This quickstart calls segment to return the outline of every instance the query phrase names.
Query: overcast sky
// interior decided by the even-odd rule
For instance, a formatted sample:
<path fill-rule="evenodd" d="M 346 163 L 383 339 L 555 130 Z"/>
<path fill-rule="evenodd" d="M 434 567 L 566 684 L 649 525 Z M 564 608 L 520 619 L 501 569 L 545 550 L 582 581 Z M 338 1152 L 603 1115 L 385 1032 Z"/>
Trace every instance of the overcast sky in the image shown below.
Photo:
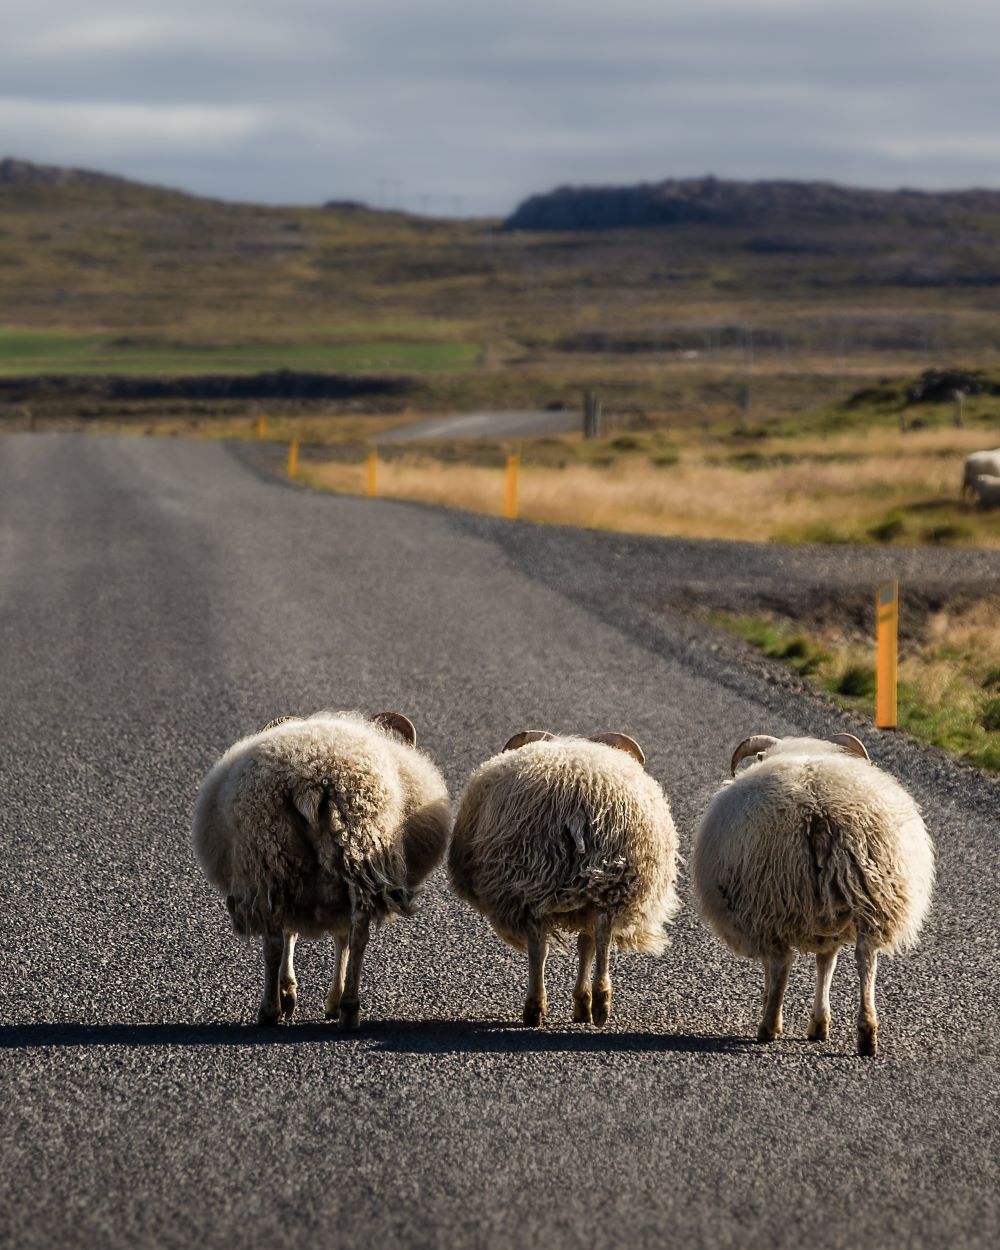
<path fill-rule="evenodd" d="M 0 0 L 0 155 L 98 169 L 225 198 L 294 203 L 353 198 L 439 212 L 504 213 L 529 193 L 566 183 L 630 182 L 680 176 L 825 178 L 870 186 L 1000 186 L 1000 2 L 988 0 L 404 0 Z"/>

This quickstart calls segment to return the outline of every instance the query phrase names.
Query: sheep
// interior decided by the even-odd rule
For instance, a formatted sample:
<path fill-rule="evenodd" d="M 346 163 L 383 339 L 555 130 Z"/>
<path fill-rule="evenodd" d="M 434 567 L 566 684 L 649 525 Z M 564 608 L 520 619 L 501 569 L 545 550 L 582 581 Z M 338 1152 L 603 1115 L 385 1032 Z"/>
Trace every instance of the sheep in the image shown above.
<path fill-rule="evenodd" d="M 975 491 L 975 479 L 979 476 L 984 475 L 1000 477 L 1000 448 L 972 453 L 965 458 L 963 467 L 962 492 L 963 499 L 968 491 Z"/>
<path fill-rule="evenodd" d="M 293 1017 L 298 990 L 293 961 L 296 936 L 334 935 L 335 973 L 326 1002 L 326 1015 L 346 1031 L 360 1026 L 359 987 L 363 957 L 372 922 L 411 913 L 415 889 L 444 857 L 452 820 L 448 793 L 440 773 L 428 757 L 416 749 L 414 725 L 399 712 L 382 712 L 369 719 L 354 713 L 321 712 L 307 718 L 281 717 L 231 747 L 208 773 L 197 798 L 193 824 L 194 851 L 211 884 L 224 895 L 235 932 L 243 936 L 260 935 L 264 960 L 264 987 L 256 1020 L 263 1026 Z"/>
<path fill-rule="evenodd" d="M 573 994 L 573 1021 L 604 1025 L 609 1017 L 612 993 L 609 965 L 610 946 L 659 953 L 666 943 L 664 925 L 676 908 L 677 836 L 666 795 L 644 769 L 644 755 L 636 741 L 621 733 L 603 733 L 590 737 L 557 737 L 546 731 L 528 730 L 517 734 L 472 774 L 460 801 L 449 854 L 449 876 L 457 894 L 485 916 L 501 940 L 528 954 L 529 982 L 522 1015 L 526 1026 L 540 1026 L 547 1012 L 544 972 L 550 937 L 577 933 L 578 974 Z"/>
<path fill-rule="evenodd" d="M 977 498 L 978 507 L 987 508 L 1000 506 L 1000 476 L 982 475 L 974 477 L 972 485 Z"/>
<path fill-rule="evenodd" d="M 839 949 L 854 943 L 861 988 L 856 1049 L 861 1056 L 876 1055 L 878 1021 L 873 992 L 879 951 L 898 952 L 914 945 L 930 903 L 934 877 L 934 849 L 914 800 L 896 780 L 873 765 L 863 744 L 851 734 L 838 734 L 828 741 L 805 738 L 780 739 L 759 733 L 741 742 L 731 758 L 732 777 L 712 799 L 697 834 L 693 857 L 694 888 L 703 914 L 718 937 L 736 954 L 761 960 L 765 973 L 764 1010 L 756 1040 L 771 1043 L 782 1030 L 782 999 L 795 951 L 816 954 L 817 980 L 808 1038 L 824 1042 L 830 1034 L 829 989 Z M 752 755 L 755 762 L 737 777 L 737 764 Z"/>

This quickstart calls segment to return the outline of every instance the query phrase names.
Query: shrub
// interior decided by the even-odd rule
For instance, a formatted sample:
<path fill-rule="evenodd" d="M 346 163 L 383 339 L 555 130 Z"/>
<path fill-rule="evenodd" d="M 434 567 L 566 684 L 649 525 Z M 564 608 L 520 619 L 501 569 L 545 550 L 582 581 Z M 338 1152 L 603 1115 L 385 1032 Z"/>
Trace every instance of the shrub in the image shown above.
<path fill-rule="evenodd" d="M 992 698 L 985 704 L 980 717 L 980 722 L 986 730 L 991 732 L 1000 731 L 1000 698 Z"/>
<path fill-rule="evenodd" d="M 876 680 L 874 668 L 863 664 L 855 663 L 847 666 L 836 682 L 835 689 L 838 693 L 848 697 L 868 698 L 873 696 L 875 692 Z"/>
<path fill-rule="evenodd" d="M 906 530 L 905 521 L 898 515 L 890 514 L 881 521 L 870 527 L 867 532 L 869 537 L 875 541 L 888 543 L 903 536 Z"/>

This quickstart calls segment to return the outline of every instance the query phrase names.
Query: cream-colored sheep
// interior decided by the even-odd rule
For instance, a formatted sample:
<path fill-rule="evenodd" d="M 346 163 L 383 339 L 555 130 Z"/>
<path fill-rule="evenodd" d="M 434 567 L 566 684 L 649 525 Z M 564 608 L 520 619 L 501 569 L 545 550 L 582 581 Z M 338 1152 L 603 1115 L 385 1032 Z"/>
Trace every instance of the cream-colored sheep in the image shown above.
<path fill-rule="evenodd" d="M 304 719 L 283 717 L 232 746 L 207 775 L 197 799 L 193 827 L 194 850 L 210 881 L 224 895 L 237 934 L 261 936 L 266 974 L 257 1022 L 270 1025 L 293 1014 L 298 993 L 292 958 L 297 936 L 334 935 L 336 971 L 326 1004 L 327 1015 L 346 1029 L 358 1027 L 361 966 L 371 923 L 410 913 L 414 890 L 444 857 L 451 821 L 447 787 L 432 761 L 416 748 L 412 723 L 399 713 L 382 713 L 368 720 L 356 714 L 322 713 Z"/>
<path fill-rule="evenodd" d="M 573 1020 L 604 1025 L 611 1004 L 610 945 L 658 953 L 665 944 L 664 925 L 676 907 L 677 836 L 666 797 L 658 784 L 643 770 L 644 757 L 636 742 L 622 734 L 602 734 L 592 738 L 556 737 L 543 731 L 526 731 L 511 738 L 501 753 L 484 762 L 471 776 L 459 805 L 449 857 L 449 872 L 456 892 L 485 916 L 501 939 L 529 954 L 529 984 L 523 1015 L 525 1025 L 540 1025 L 547 1011 L 544 971 L 550 936 L 565 933 L 578 934 L 578 974 L 573 996 Z"/>
<path fill-rule="evenodd" d="M 978 476 L 984 475 L 1000 477 L 1000 448 L 987 450 L 972 453 L 965 458 L 963 466 L 962 492 L 963 498 L 968 490 L 976 491 L 975 480 Z"/>
<path fill-rule="evenodd" d="M 756 735 L 739 744 L 731 761 L 733 777 L 713 798 L 697 834 L 693 858 L 694 885 L 702 912 L 715 932 L 736 954 L 762 960 L 765 974 L 765 1008 L 757 1040 L 772 1041 L 782 1030 L 782 1000 L 795 951 L 817 955 L 816 991 L 808 1037 L 825 1041 L 830 1029 L 829 987 L 840 947 L 854 943 L 861 985 L 861 1003 L 858 1021 L 858 1053 L 873 1056 L 878 1049 L 874 988 L 878 953 L 902 951 L 914 943 L 929 906 L 934 878 L 934 850 L 914 800 L 894 779 L 874 766 L 860 740 L 844 733 L 829 741 Z M 736 776 L 737 764 L 753 756 L 752 766 Z"/>

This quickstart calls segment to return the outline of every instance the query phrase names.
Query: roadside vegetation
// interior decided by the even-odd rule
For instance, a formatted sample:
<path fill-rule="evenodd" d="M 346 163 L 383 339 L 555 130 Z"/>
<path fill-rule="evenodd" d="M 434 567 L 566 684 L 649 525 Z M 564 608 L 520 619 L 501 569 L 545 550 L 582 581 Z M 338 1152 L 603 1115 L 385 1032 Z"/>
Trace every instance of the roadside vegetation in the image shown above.
<path fill-rule="evenodd" d="M 898 727 L 985 770 L 1000 772 L 1000 601 L 994 596 L 972 604 L 932 612 L 920 623 L 915 635 L 903 640 L 898 676 Z M 803 629 L 802 624 L 777 616 L 738 616 L 719 613 L 714 620 L 775 660 L 780 660 L 807 677 L 841 705 L 873 717 L 876 691 L 873 641 L 832 628 Z"/>

